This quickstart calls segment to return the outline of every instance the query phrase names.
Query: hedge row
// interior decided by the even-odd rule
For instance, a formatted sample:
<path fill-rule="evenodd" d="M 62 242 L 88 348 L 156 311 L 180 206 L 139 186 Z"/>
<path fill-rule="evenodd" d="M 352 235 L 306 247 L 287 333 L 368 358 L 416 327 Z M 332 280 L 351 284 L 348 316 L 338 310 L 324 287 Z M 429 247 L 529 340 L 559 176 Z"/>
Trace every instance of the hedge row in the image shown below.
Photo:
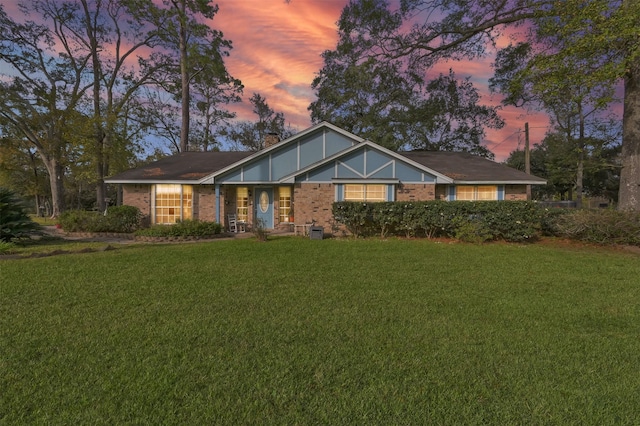
<path fill-rule="evenodd" d="M 351 202 L 338 202 L 333 204 L 333 216 L 336 221 L 343 224 L 355 236 L 379 235 L 383 237 L 390 235 L 437 237 L 449 237 L 472 242 L 481 242 L 499 240 L 516 242 L 531 241 L 540 236 L 544 229 L 550 227 L 546 222 L 549 210 L 538 208 L 534 202 L 513 201 L 460 202 L 434 201 L 423 202 L 385 202 L 381 203 Z"/>
<path fill-rule="evenodd" d="M 135 232 L 135 236 L 154 237 L 207 237 L 222 233 L 222 227 L 219 223 L 195 220 L 184 220 L 171 225 L 154 225 L 148 228 L 142 229 Z"/>
<path fill-rule="evenodd" d="M 125 233 L 130 233 L 139 228 L 142 216 L 140 210 L 134 206 L 123 206 L 108 207 L 106 215 L 98 212 L 85 211 L 79 210 L 70 210 L 62 213 L 58 219 L 58 223 L 66 232 L 102 232 Z"/>

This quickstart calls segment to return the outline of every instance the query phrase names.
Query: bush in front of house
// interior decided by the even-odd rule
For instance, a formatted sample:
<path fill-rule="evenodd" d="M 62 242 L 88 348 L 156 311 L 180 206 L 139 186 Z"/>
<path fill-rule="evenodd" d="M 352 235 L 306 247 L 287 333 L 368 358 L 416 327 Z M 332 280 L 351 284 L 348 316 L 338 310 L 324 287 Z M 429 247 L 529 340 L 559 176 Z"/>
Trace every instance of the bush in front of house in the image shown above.
<path fill-rule="evenodd" d="M 541 209 L 533 202 L 518 201 L 452 202 L 435 200 L 420 202 L 381 202 L 377 203 L 355 202 L 337 202 L 333 204 L 333 214 L 336 221 L 343 224 L 355 236 L 394 235 L 456 238 L 465 241 L 480 242 L 498 240 L 514 242 L 532 241 L 541 235 Z"/>
<path fill-rule="evenodd" d="M 194 220 L 184 220 L 170 225 L 154 225 L 148 228 L 140 229 L 135 232 L 135 236 L 148 237 L 202 237 L 200 238 L 209 237 L 221 233 L 223 227 L 219 223 L 213 222 Z"/>
<path fill-rule="evenodd" d="M 601 210 L 577 210 L 569 211 L 554 218 L 552 225 L 554 235 L 562 237 L 591 243 L 606 244 L 616 244 L 640 246 L 640 212 L 618 211 L 610 209 Z"/>
<path fill-rule="evenodd" d="M 139 226 L 142 216 L 140 211 L 137 207 L 129 206 L 114 206 L 107 209 L 106 215 L 99 212 L 78 210 L 70 210 L 62 213 L 58 219 L 58 223 L 66 232 L 93 232 L 130 233 L 135 231 Z"/>
<path fill-rule="evenodd" d="M 8 243 L 14 239 L 27 237 L 40 232 L 41 228 L 37 223 L 33 222 L 26 212 L 24 205 L 18 197 L 16 193 L 11 190 L 4 188 L 0 188 L 0 241 Z"/>

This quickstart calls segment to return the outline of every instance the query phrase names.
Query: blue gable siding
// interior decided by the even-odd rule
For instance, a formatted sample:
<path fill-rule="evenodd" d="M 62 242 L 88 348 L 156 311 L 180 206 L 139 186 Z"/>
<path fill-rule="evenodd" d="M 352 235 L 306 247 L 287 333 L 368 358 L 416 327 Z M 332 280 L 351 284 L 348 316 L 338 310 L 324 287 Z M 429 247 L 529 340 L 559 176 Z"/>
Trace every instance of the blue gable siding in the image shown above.
<path fill-rule="evenodd" d="M 339 175 L 338 177 L 346 177 L 348 176 L 342 176 L 343 171 L 345 172 L 350 169 L 349 173 L 355 173 L 355 176 L 351 175 L 349 177 L 358 177 L 362 178 L 365 177 L 365 160 L 364 149 L 360 149 L 344 157 L 340 158 L 339 162 L 341 163 L 338 171 Z"/>
<path fill-rule="evenodd" d="M 409 182 L 415 182 L 436 183 L 436 177 L 432 175 L 427 174 L 411 166 L 401 162 L 396 162 L 396 177 L 402 181 Z"/>
<path fill-rule="evenodd" d="M 385 165 L 389 164 L 393 159 L 379 152 L 369 149 L 365 149 L 366 161 L 366 175 L 370 175 Z"/>
<path fill-rule="evenodd" d="M 279 179 L 284 176 L 294 172 L 298 169 L 298 151 L 297 144 L 293 144 L 288 146 L 284 149 L 277 151 L 271 155 L 271 176 L 273 180 Z"/>
<path fill-rule="evenodd" d="M 369 148 L 364 147 L 341 157 L 328 164 L 324 164 L 318 168 L 298 177 L 297 181 L 326 181 L 332 179 L 396 179 L 406 182 L 435 183 L 436 177 L 428 174 L 399 159 Z"/>
<path fill-rule="evenodd" d="M 270 181 L 269 157 L 266 157 L 259 160 L 244 167 L 244 177 L 243 181 L 256 182 L 258 181 L 262 182 L 266 182 Z"/>
<path fill-rule="evenodd" d="M 235 183 L 238 182 L 242 182 L 242 170 L 241 168 L 237 168 L 217 179 L 220 181 L 225 182 L 231 182 Z"/>
<path fill-rule="evenodd" d="M 300 153 L 300 167 L 303 168 L 320 160 L 324 158 L 323 154 L 324 150 L 322 134 L 316 134 L 315 137 L 301 141 L 300 141 L 299 145 Z"/>
<path fill-rule="evenodd" d="M 352 139 L 330 129 L 324 128 L 299 138 L 294 137 L 291 142 L 276 150 L 268 153 L 247 164 L 242 165 L 216 178 L 216 182 L 222 184 L 226 183 L 259 182 L 269 183 L 274 182 L 284 177 L 310 165 L 321 161 L 325 158 L 351 147 L 356 142 Z M 312 172 L 314 179 L 327 181 L 334 177 L 335 172 L 324 169 Z M 330 165 L 330 169 L 334 166 Z"/>
<path fill-rule="evenodd" d="M 436 177 L 428 174 L 401 160 L 371 148 L 365 146 L 335 160 L 311 170 L 303 175 L 299 176 L 295 181 L 303 181 L 326 182 L 332 179 L 397 179 L 404 182 L 435 183 Z"/>
<path fill-rule="evenodd" d="M 325 132 L 325 157 L 328 157 L 348 148 L 353 145 L 353 140 L 332 131 Z"/>
<path fill-rule="evenodd" d="M 309 181 L 322 182 L 329 182 L 334 177 L 335 173 L 335 169 L 332 164 L 327 165 L 327 166 L 310 171 L 307 175 Z"/>

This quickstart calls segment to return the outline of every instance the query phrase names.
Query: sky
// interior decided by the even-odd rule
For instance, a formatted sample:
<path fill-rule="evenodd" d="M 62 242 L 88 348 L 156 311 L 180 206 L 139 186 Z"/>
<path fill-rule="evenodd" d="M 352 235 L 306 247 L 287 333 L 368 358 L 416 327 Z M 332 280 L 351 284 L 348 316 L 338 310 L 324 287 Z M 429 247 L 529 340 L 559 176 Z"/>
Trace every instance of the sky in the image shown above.
<path fill-rule="evenodd" d="M 312 125 L 307 107 L 316 99 L 310 84 L 323 65 L 321 52 L 334 49 L 337 41 L 337 21 L 348 0 L 237 0 L 217 0 L 219 10 L 212 22 L 212 27 L 223 32 L 225 38 L 233 42 L 233 48 L 225 61 L 229 73 L 244 84 L 244 102 L 230 108 L 240 120 L 256 120 L 248 100 L 255 93 L 262 95 L 273 110 L 284 113 L 287 123 L 299 132 Z M 508 107 L 501 110 L 499 115 L 507 122 L 501 130 L 487 129 L 484 143 L 495 155 L 496 161 L 504 161 L 512 150 L 524 147 L 524 123 L 529 121 L 531 146 L 544 138 L 549 124 L 548 117 L 542 113 L 527 113 L 524 109 Z M 462 63 L 458 62 L 444 63 L 438 66 L 435 71 L 445 73 L 452 67 L 459 78 L 470 76 L 482 97 L 479 103 L 495 106 L 500 104 L 500 96 L 488 93 L 488 79 L 492 76 L 491 59 L 490 55 L 486 60 Z M 8 14 L 17 18 L 22 16 L 17 9 L 18 0 L 0 0 Z M 508 44 L 506 39 L 500 43 Z"/>
<path fill-rule="evenodd" d="M 335 48 L 337 40 L 337 21 L 348 0 L 292 0 L 288 3 L 283 0 L 218 0 L 219 10 L 212 23 L 215 28 L 223 32 L 225 38 L 232 41 L 233 49 L 225 62 L 231 75 L 241 80 L 245 86 L 243 104 L 230 108 L 238 113 L 238 119 L 255 120 L 248 99 L 255 93 L 260 93 L 274 111 L 283 112 L 288 124 L 300 131 L 312 125 L 307 107 L 316 98 L 310 84 L 323 65 L 321 52 Z M 528 113 L 521 108 L 508 107 L 501 110 L 500 115 L 507 123 L 501 130 L 488 129 L 484 143 L 496 156 L 496 161 L 504 161 L 512 150 L 524 146 L 524 123 L 529 121 L 531 145 L 543 139 L 549 124 L 548 117 L 542 113 Z M 451 66 L 459 77 L 470 76 L 482 96 L 480 103 L 494 106 L 500 104 L 500 96 L 488 93 L 488 80 L 492 75 L 491 56 L 485 60 L 465 63 L 444 63 L 440 71 L 446 73 Z"/>

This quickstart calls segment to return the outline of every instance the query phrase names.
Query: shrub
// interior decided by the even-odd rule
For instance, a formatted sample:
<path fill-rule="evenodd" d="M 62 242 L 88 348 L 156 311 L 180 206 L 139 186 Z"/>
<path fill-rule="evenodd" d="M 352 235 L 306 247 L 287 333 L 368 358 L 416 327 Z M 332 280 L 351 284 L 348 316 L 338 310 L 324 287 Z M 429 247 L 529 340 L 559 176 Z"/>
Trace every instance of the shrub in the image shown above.
<path fill-rule="evenodd" d="M 478 242 L 502 239 L 501 240 L 517 242 L 530 241 L 538 237 L 541 232 L 541 210 L 532 202 L 489 201 L 483 202 L 471 202 L 461 201 L 451 202 L 435 200 L 423 202 L 388 202 L 374 203 L 338 202 L 333 204 L 333 212 L 335 220 L 343 224 L 354 236 L 364 236 L 378 234 L 382 236 L 391 235 L 417 236 L 424 235 L 429 238 L 443 236 Z"/>
<path fill-rule="evenodd" d="M 10 242 L 2 241 L 0 239 L 0 254 L 10 254 L 16 246 L 14 243 Z"/>
<path fill-rule="evenodd" d="M 135 231 L 139 226 L 141 218 L 141 214 L 138 208 L 131 206 L 118 206 L 116 207 L 108 207 L 106 215 L 98 212 L 77 210 L 70 210 L 62 213 L 57 221 L 66 232 L 104 232 L 127 233 Z"/>
<path fill-rule="evenodd" d="M 482 243 L 493 240 L 494 236 L 490 229 L 487 227 L 486 223 L 481 220 L 472 217 L 468 218 L 457 217 L 452 220 L 452 225 L 454 232 L 454 237 L 461 241 L 479 244 Z"/>
<path fill-rule="evenodd" d="M 68 232 L 98 232 L 94 229 L 98 227 L 98 221 L 101 221 L 102 215 L 96 212 L 89 212 L 82 210 L 68 210 L 61 213 L 58 219 L 58 223 L 62 229 Z"/>
<path fill-rule="evenodd" d="M 636 212 L 626 212 L 606 209 L 604 210 L 580 210 L 572 211 L 557 217 L 554 223 L 554 230 L 556 235 L 577 240 L 601 244 L 611 244 L 640 245 L 640 214 Z"/>
<path fill-rule="evenodd" d="M 265 221 L 263 219 L 259 218 L 256 222 L 252 230 L 253 233 L 257 240 L 262 242 L 266 242 L 268 238 L 268 234 L 269 232 L 266 227 Z"/>
<path fill-rule="evenodd" d="M 348 231 L 356 237 L 370 235 L 372 232 L 373 218 L 372 203 L 342 202 L 335 202 L 332 207 L 334 219 L 338 222 L 344 224 Z"/>
<path fill-rule="evenodd" d="M 110 232 L 120 232 L 127 233 L 134 232 L 140 225 L 142 215 L 139 209 L 133 206 L 121 205 L 123 206 L 114 206 L 108 208 L 106 218 Z"/>
<path fill-rule="evenodd" d="M 148 228 L 140 229 L 135 232 L 135 236 L 158 237 L 208 237 L 221 233 L 222 227 L 219 223 L 195 220 L 184 220 L 171 225 L 154 225 Z"/>
<path fill-rule="evenodd" d="M 26 212 L 25 208 L 14 192 L 5 188 L 0 188 L 0 241 L 9 242 L 13 239 L 27 237 L 41 232 L 41 228 L 37 223 L 33 222 Z"/>

